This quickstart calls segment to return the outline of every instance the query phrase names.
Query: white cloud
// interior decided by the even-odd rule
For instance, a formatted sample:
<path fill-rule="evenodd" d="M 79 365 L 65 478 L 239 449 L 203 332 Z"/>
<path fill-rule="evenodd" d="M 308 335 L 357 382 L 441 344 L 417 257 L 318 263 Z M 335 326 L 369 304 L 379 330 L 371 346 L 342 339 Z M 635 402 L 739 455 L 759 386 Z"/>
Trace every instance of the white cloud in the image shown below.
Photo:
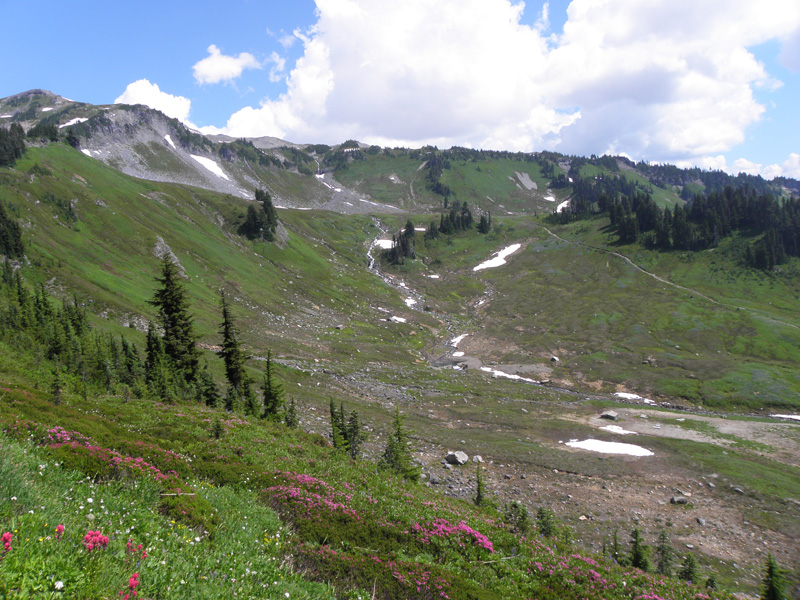
<path fill-rule="evenodd" d="M 781 51 L 779 58 L 781 62 L 786 68 L 795 73 L 800 73 L 800 26 L 784 38 Z"/>
<path fill-rule="evenodd" d="M 785 55 L 800 31 L 800 4 L 795 0 L 703 0 L 572 0 L 562 35 L 544 38 L 550 8 L 545 4 L 532 27 L 522 23 L 524 3 L 513 0 L 407 0 L 401 4 L 371 0 L 316 0 L 318 21 L 308 32 L 293 32 L 303 45 L 303 55 L 285 77 L 285 65 L 276 53 L 271 59 L 270 80 L 287 79 L 286 93 L 234 113 L 223 130 L 232 135 L 273 135 L 296 141 L 338 142 L 351 137 L 374 143 L 415 146 L 424 143 L 527 150 L 548 148 L 581 154 L 625 151 L 633 157 L 657 161 L 698 161 L 721 155 L 744 141 L 747 128 L 761 119 L 766 109 L 753 94 L 757 86 L 768 92 L 781 85 L 747 49 L 772 39 L 782 40 Z"/>
<path fill-rule="evenodd" d="M 282 80 L 284 75 L 286 62 L 285 58 L 283 58 L 275 52 L 272 52 L 269 61 L 275 64 L 270 70 L 269 77 L 270 81 L 274 83 Z"/>
<path fill-rule="evenodd" d="M 152 83 L 146 79 L 141 79 L 128 85 L 122 95 L 115 99 L 113 103 L 132 104 L 142 104 L 162 112 L 169 117 L 175 118 L 187 124 L 192 102 L 187 98 L 180 96 L 175 96 L 162 91 L 157 84 Z"/>
<path fill-rule="evenodd" d="M 229 56 L 222 54 L 219 48 L 213 44 L 208 47 L 209 56 L 196 63 L 193 67 L 194 78 L 200 84 L 213 84 L 223 82 L 228 83 L 239 77 L 245 69 L 258 69 L 262 66 L 251 53 L 241 53 L 237 56 Z"/>

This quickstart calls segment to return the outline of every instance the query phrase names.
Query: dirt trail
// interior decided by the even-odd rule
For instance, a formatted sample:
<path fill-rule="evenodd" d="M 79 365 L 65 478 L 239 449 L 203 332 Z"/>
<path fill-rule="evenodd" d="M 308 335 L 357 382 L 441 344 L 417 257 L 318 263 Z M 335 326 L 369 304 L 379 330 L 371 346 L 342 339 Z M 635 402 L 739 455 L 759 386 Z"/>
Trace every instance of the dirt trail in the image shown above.
<path fill-rule="evenodd" d="M 719 306 L 733 309 L 746 311 L 758 317 L 767 318 L 771 320 L 796 329 L 800 329 L 800 326 L 795 325 L 774 317 L 761 314 L 758 310 L 727 303 L 719 301 L 694 289 L 678 284 L 655 274 L 647 270 L 634 262 L 628 257 L 618 252 L 611 250 L 586 244 L 581 242 L 568 240 L 559 236 L 543 225 L 539 224 L 538 226 L 545 230 L 551 236 L 565 243 L 583 247 L 591 250 L 613 255 L 623 260 L 639 271 L 666 285 L 688 292 Z"/>

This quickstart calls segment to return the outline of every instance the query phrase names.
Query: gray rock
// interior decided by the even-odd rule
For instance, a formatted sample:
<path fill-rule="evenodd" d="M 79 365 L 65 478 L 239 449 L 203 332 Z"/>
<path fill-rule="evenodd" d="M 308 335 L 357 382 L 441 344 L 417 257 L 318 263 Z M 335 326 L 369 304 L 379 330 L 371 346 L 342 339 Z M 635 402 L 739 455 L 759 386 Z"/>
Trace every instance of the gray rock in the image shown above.
<path fill-rule="evenodd" d="M 600 415 L 600 418 L 608 420 L 616 421 L 619 419 L 619 415 L 616 411 L 609 410 L 604 412 Z"/>
<path fill-rule="evenodd" d="M 462 465 L 466 463 L 469 459 L 468 455 L 464 452 L 459 450 L 454 452 L 449 451 L 445 459 L 449 465 Z"/>
<path fill-rule="evenodd" d="M 670 504 L 680 505 L 684 505 L 688 504 L 688 498 L 684 496 L 673 496 L 670 500 Z"/>
<path fill-rule="evenodd" d="M 737 494 L 744 495 L 745 492 L 740 488 L 737 487 L 736 489 L 735 487 L 733 491 L 737 493 Z"/>
<path fill-rule="evenodd" d="M 706 521 L 702 517 L 698 517 L 696 520 L 697 522 L 700 526 L 704 526 L 706 525 Z"/>
<path fill-rule="evenodd" d="M 484 461 L 481 455 L 474 455 L 471 460 L 475 463 L 483 463 Z"/>
<path fill-rule="evenodd" d="M 430 475 L 429 478 L 429 482 L 433 485 L 438 485 L 440 482 L 439 478 L 435 475 Z"/>

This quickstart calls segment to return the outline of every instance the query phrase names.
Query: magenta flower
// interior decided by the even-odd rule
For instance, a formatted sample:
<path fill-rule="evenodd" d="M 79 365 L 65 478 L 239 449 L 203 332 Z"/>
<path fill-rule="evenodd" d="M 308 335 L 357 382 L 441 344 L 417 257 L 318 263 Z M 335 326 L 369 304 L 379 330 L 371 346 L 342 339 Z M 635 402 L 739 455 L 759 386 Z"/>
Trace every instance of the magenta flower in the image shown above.
<path fill-rule="evenodd" d="M 11 532 L 7 532 L 3 534 L 1 539 L 4 547 L 4 553 L 8 552 L 12 549 L 11 542 L 13 536 Z"/>
<path fill-rule="evenodd" d="M 101 533 L 100 531 L 94 531 L 90 530 L 84 537 L 83 542 L 85 549 L 90 552 L 96 548 L 104 548 L 108 546 L 109 538 Z"/>
<path fill-rule="evenodd" d="M 58 539 L 60 539 L 63 534 L 65 528 L 63 524 L 58 524 L 55 531 L 57 540 Z"/>

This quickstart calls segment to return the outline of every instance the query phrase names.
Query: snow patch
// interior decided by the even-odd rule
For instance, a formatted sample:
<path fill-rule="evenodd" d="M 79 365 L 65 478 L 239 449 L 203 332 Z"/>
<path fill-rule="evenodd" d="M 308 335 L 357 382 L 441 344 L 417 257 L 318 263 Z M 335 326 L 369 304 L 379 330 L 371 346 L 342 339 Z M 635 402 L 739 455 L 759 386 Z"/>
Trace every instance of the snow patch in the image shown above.
<path fill-rule="evenodd" d="M 605 454 L 616 454 L 636 456 L 640 457 L 649 456 L 653 456 L 653 452 L 645 448 L 636 445 L 617 442 L 609 442 L 592 439 L 588 439 L 583 441 L 572 440 L 566 444 L 567 446 Z"/>
<path fill-rule="evenodd" d="M 406 298 L 404 301 L 408 307 L 411 307 L 417 304 L 417 300 L 413 298 Z"/>
<path fill-rule="evenodd" d="M 224 172 L 221 168 L 214 160 L 204 157 L 190 154 L 191 157 L 205 168 L 210 171 L 217 176 L 227 180 L 229 180 L 229 178 Z"/>
<path fill-rule="evenodd" d="M 176 149 L 176 147 L 171 138 L 169 134 L 165 134 L 164 138 L 169 145 L 174 149 Z"/>
<path fill-rule="evenodd" d="M 498 267 L 506 264 L 506 258 L 521 248 L 521 244 L 517 243 L 510 246 L 500 251 L 492 258 L 484 262 L 473 268 L 473 271 L 477 271 L 485 269 Z"/>
<path fill-rule="evenodd" d="M 457 351 L 452 354 L 453 357 L 462 357 L 466 354 L 462 351 Z"/>
<path fill-rule="evenodd" d="M 8 115 L 0 115 L 0 118 L 11 118 L 15 115 L 11 114 L 6 114 Z"/>
<path fill-rule="evenodd" d="M 81 149 L 81 152 L 85 154 L 85 155 L 90 157 L 92 156 L 91 152 L 87 149 Z"/>
<path fill-rule="evenodd" d="M 773 415 L 770 415 L 774 418 L 777 418 L 795 420 L 800 421 L 800 415 L 790 415 L 777 414 Z"/>
<path fill-rule="evenodd" d="M 627 400 L 640 400 L 644 403 L 650 405 L 654 405 L 657 403 L 652 400 L 647 398 L 644 398 L 636 394 L 630 393 L 620 392 L 612 394 L 616 397 Z"/>
<path fill-rule="evenodd" d="M 614 433 L 622 435 L 638 435 L 637 432 L 626 430 L 619 426 L 615 425 L 609 425 L 599 428 L 607 431 Z"/>
<path fill-rule="evenodd" d="M 393 316 L 389 318 L 391 322 L 402 323 L 406 323 L 407 320 L 405 318 L 394 316 Z"/>
<path fill-rule="evenodd" d="M 419 232 L 423 232 L 427 231 L 427 229 L 423 227 L 415 227 L 414 230 Z"/>
<path fill-rule="evenodd" d="M 545 197 L 544 195 L 544 200 L 550 202 L 556 202 L 556 200 L 555 196 L 551 195 L 546 195 Z"/>
<path fill-rule="evenodd" d="M 467 336 L 469 334 L 463 334 L 451 339 L 448 343 L 448 345 L 452 346 L 457 348 L 459 343 L 463 340 L 463 338 Z"/>
<path fill-rule="evenodd" d="M 380 204 L 363 199 L 359 199 L 359 201 L 365 203 L 375 206 L 381 206 Z"/>
<path fill-rule="evenodd" d="M 436 274 L 433 274 L 426 276 L 431 279 L 439 279 L 440 277 L 440 275 Z"/>
<path fill-rule="evenodd" d="M 65 123 L 61 125 L 59 125 L 59 129 L 80 123 L 84 122 L 88 120 L 88 118 L 86 118 L 76 117 Z"/>
<path fill-rule="evenodd" d="M 506 373 L 498 370 L 492 369 L 489 367 L 481 367 L 482 371 L 491 373 L 495 378 L 505 378 L 513 380 L 526 382 L 527 383 L 538 384 L 541 382 L 531 379 L 522 377 L 518 375 Z"/>
<path fill-rule="evenodd" d="M 390 239 L 379 239 L 375 240 L 374 245 L 379 247 L 382 249 L 391 249 L 393 246 L 393 241 Z"/>
<path fill-rule="evenodd" d="M 569 206 L 570 201 L 569 200 L 565 200 L 556 207 L 556 211 L 557 213 L 561 213 L 565 208 Z"/>
<path fill-rule="evenodd" d="M 48 112 L 53 110 L 55 108 L 51 107 L 45 107 L 41 109 L 41 112 Z"/>

